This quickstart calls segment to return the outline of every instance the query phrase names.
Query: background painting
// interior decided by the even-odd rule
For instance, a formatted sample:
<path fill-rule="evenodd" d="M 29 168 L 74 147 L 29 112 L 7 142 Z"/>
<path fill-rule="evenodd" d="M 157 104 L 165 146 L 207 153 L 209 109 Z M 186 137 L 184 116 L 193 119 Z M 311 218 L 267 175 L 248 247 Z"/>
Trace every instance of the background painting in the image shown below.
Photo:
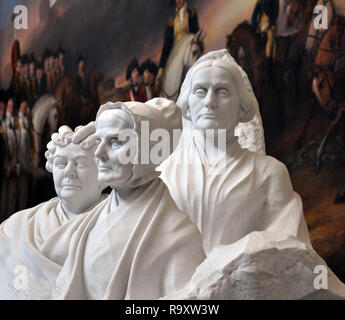
<path fill-rule="evenodd" d="M 72 71 L 76 66 L 77 57 L 81 52 L 85 57 L 87 65 L 96 64 L 106 77 L 119 77 L 120 84 L 124 79 L 124 74 L 131 57 L 136 56 L 141 62 L 149 57 L 158 61 L 163 42 L 163 38 L 168 19 L 174 9 L 174 5 L 169 5 L 171 0 L 139 0 L 121 1 L 103 0 L 99 1 L 89 0 L 57 0 L 52 8 L 49 7 L 49 1 L 45 0 L 32 1 L 28 0 L 16 1 L 7 0 L 0 3 L 0 47 L 1 67 L 0 86 L 5 87 L 10 80 L 10 63 L 9 59 L 11 47 L 14 37 L 14 33 L 11 27 L 11 19 L 14 6 L 21 3 L 28 7 L 29 19 L 29 30 L 17 30 L 16 35 L 21 45 L 22 52 L 35 52 L 39 57 L 47 47 L 57 47 L 61 44 L 66 51 L 66 68 Z M 203 0 L 187 2 L 197 9 L 200 26 L 208 33 L 204 43 L 206 51 L 224 48 L 225 44 L 225 37 L 239 22 L 250 18 L 256 1 L 252 0 L 243 1 L 239 0 L 232 1 L 224 0 L 211 1 Z"/>

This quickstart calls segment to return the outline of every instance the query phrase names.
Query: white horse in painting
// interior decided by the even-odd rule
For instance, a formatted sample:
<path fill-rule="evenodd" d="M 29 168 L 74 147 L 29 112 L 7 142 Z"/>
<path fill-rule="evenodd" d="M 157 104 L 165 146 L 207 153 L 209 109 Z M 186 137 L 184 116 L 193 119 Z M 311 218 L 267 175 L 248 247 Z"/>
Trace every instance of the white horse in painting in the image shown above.
<path fill-rule="evenodd" d="M 181 85 L 187 71 L 202 54 L 204 46 L 203 45 L 203 41 L 205 34 L 204 35 L 201 29 L 197 34 L 187 34 L 180 40 L 174 46 L 170 54 L 162 77 L 161 96 L 172 100 L 176 101 L 179 94 Z"/>
<path fill-rule="evenodd" d="M 35 155 L 34 157 L 33 164 L 34 170 L 38 168 L 39 164 L 40 156 L 42 149 L 42 137 L 46 123 L 49 127 L 48 133 L 49 137 L 50 135 L 57 130 L 58 122 L 58 108 L 59 100 L 56 100 L 53 96 L 49 94 L 45 94 L 37 100 L 32 110 L 32 122 L 33 126 L 34 146 L 34 151 Z"/>

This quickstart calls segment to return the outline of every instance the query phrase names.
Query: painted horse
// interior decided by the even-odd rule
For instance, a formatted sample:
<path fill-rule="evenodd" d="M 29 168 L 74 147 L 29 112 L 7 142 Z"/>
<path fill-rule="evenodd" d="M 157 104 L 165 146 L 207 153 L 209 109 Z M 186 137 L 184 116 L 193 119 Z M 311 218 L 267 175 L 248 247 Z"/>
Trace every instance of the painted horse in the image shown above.
<path fill-rule="evenodd" d="M 327 33 L 323 37 L 317 52 L 315 60 L 315 74 L 312 85 L 312 90 L 321 106 L 329 119 L 330 123 L 324 136 L 317 152 L 316 164 L 320 167 L 320 158 L 323 152 L 324 146 L 330 134 L 341 120 L 345 112 L 345 2 L 343 2 L 341 8 L 343 11 L 337 9 L 334 5 L 334 11 L 336 14 L 332 20 Z M 338 12 L 343 12 L 344 16 L 337 15 Z"/>
<path fill-rule="evenodd" d="M 205 36 L 201 30 L 196 34 L 188 34 L 178 41 L 176 45 L 173 48 L 170 54 L 162 77 L 162 81 L 160 93 L 160 96 L 176 101 L 178 97 L 182 83 L 186 74 L 188 70 L 196 61 L 202 54 L 204 50 L 203 40 Z"/>
<path fill-rule="evenodd" d="M 60 101 L 50 94 L 44 94 L 35 103 L 31 113 L 33 144 L 33 157 L 32 178 L 30 184 L 29 206 L 33 206 L 43 201 L 45 201 L 55 195 L 51 175 L 44 169 L 46 161 L 44 154 L 46 150 L 46 144 L 50 141 L 52 133 L 56 132 L 58 127 L 58 121 L 60 105 Z"/>
<path fill-rule="evenodd" d="M 265 45 L 260 36 L 252 25 L 246 22 L 243 22 L 237 26 L 231 34 L 227 36 L 227 42 L 226 46 L 229 52 L 247 74 L 252 84 L 256 96 L 259 102 L 262 103 L 266 70 L 266 59 L 264 49 L 265 49 Z"/>
<path fill-rule="evenodd" d="M 312 90 L 319 104 L 330 122 L 316 154 L 316 164 L 319 169 L 321 165 L 321 157 L 328 138 L 331 133 L 341 120 L 345 112 L 345 1 L 327 1 L 328 21 L 330 24 L 326 30 L 323 30 L 322 38 L 314 36 L 314 45 L 318 45 L 312 49 L 316 52 L 312 67 L 313 69 Z M 301 136 L 299 140 L 302 141 L 306 135 L 307 129 L 314 112 L 315 107 L 314 105 L 307 120 Z M 318 4 L 323 4 L 323 1 L 318 1 Z"/>

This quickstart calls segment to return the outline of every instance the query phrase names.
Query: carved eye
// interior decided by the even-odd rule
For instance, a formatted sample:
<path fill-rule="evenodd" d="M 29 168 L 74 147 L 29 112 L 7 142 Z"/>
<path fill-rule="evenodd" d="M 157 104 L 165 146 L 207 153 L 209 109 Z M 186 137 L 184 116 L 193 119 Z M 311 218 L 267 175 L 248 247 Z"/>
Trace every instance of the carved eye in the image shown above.
<path fill-rule="evenodd" d="M 195 90 L 195 94 L 200 97 L 202 97 L 206 96 L 207 92 L 208 91 L 204 88 L 198 88 Z"/>
<path fill-rule="evenodd" d="M 320 88 L 318 89 L 323 89 L 325 86 L 325 82 L 323 81 L 321 81 L 318 86 Z"/>
<path fill-rule="evenodd" d="M 67 163 L 67 162 L 62 160 L 58 160 L 54 162 L 54 166 L 60 169 L 62 169 L 66 167 Z"/>
<path fill-rule="evenodd" d="M 87 167 L 87 163 L 86 160 L 82 159 L 77 160 L 75 162 L 75 166 L 79 168 L 85 168 Z"/>
<path fill-rule="evenodd" d="M 114 137 L 115 138 L 111 138 L 110 143 L 113 147 L 119 147 L 117 146 L 122 145 L 122 143 L 119 139 Z"/>
<path fill-rule="evenodd" d="M 217 95 L 224 96 L 226 96 L 230 94 L 229 90 L 225 88 L 221 88 L 217 90 Z"/>
<path fill-rule="evenodd" d="M 101 139 L 97 138 L 96 140 L 96 144 L 99 145 L 101 143 Z"/>

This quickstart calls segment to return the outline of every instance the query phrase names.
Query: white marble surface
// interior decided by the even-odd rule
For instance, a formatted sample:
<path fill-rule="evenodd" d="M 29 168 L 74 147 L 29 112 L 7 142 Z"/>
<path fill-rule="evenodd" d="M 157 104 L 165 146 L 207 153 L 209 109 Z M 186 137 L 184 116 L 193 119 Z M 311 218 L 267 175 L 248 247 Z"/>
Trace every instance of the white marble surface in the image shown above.
<path fill-rule="evenodd" d="M 255 299 L 262 300 L 329 299 L 345 299 L 345 287 L 328 267 L 325 262 L 311 247 L 291 236 L 280 232 L 268 232 L 252 232 L 233 244 L 216 248 L 210 253 L 208 257 L 199 267 L 187 287 L 161 299 L 178 299 L 193 300 L 197 299 L 206 300 L 210 299 L 233 300 Z"/>

